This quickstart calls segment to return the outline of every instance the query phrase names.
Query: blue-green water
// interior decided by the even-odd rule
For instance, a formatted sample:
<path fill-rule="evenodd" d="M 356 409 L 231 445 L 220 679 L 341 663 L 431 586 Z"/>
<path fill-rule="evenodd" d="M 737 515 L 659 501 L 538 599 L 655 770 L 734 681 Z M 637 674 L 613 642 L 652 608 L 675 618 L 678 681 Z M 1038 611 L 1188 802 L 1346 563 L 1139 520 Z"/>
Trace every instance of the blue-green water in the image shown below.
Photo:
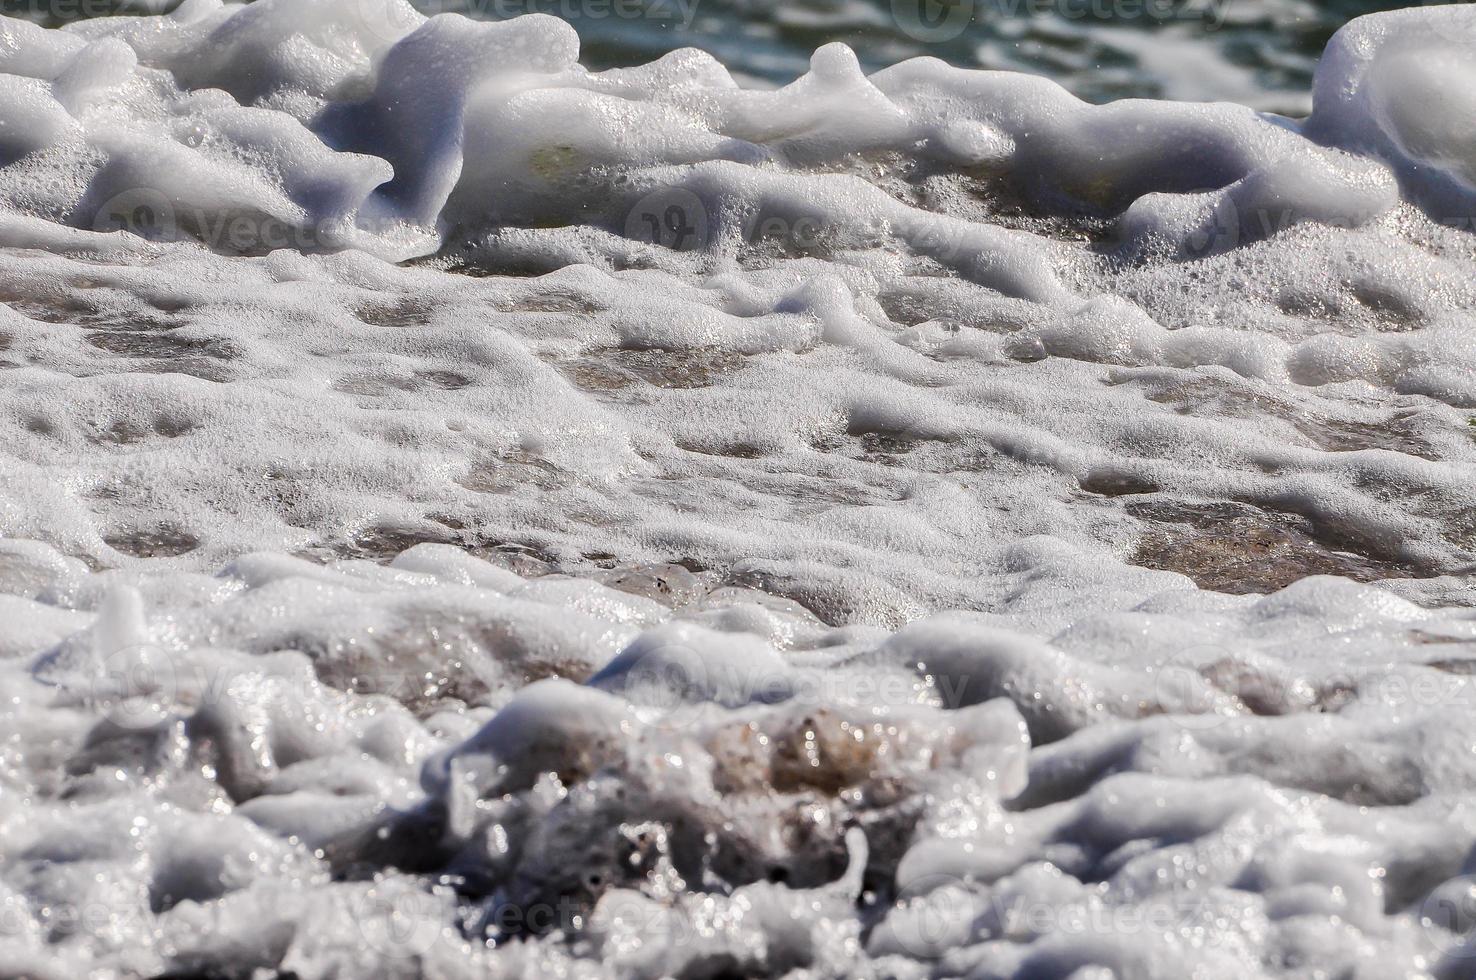
<path fill-rule="evenodd" d="M 1083 98 L 1098 102 L 1127 97 L 1236 101 L 1294 114 L 1306 111 L 1311 73 L 1318 53 L 1332 33 L 1354 16 L 1402 5 L 1367 0 L 900 0 L 412 0 L 424 13 L 458 12 L 485 19 L 506 19 L 535 11 L 560 17 L 574 25 L 584 41 L 584 62 L 598 68 L 638 64 L 683 46 L 708 50 L 745 83 L 780 85 L 803 73 L 813 50 L 826 42 L 842 41 L 852 46 L 870 70 L 918 55 L 936 56 L 960 66 L 1024 71 L 1049 76 Z M 175 6 L 179 0 L 2 0 L 0 11 L 30 15 L 50 24 L 107 11 L 155 11 Z"/>

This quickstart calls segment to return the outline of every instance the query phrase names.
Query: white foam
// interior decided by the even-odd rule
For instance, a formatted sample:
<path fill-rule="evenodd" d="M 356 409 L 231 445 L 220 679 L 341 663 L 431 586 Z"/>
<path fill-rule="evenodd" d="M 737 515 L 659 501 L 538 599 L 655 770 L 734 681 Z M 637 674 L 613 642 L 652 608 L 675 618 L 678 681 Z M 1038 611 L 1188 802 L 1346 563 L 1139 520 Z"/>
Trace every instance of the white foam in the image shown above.
<path fill-rule="evenodd" d="M 1440 7 L 1355 21 L 1331 43 L 1305 124 L 1227 104 L 1083 103 L 1049 80 L 914 60 L 867 77 L 844 46 L 822 47 L 805 76 L 777 92 L 744 89 L 712 57 L 687 50 L 639 68 L 590 73 L 560 21 L 425 19 L 397 0 L 191 0 L 167 16 L 101 19 L 53 32 L 5 19 L 0 47 L 0 534 L 0 959 L 31 976 L 287 971 L 299 975 L 513 975 L 1118 976 L 1463 975 L 1470 932 L 1472 599 L 1476 379 L 1469 213 L 1475 164 L 1461 100 L 1475 29 L 1468 11 Z"/>

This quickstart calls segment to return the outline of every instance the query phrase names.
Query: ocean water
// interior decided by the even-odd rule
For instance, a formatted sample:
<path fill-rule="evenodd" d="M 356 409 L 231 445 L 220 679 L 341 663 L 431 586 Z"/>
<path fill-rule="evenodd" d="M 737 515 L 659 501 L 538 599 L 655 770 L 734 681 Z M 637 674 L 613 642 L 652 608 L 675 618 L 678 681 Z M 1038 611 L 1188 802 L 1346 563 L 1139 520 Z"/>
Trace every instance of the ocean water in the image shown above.
<path fill-rule="evenodd" d="M 640 65 L 676 49 L 694 47 L 711 53 L 739 78 L 752 85 L 783 85 L 806 72 L 811 51 L 833 40 L 851 45 L 867 72 L 916 56 L 939 57 L 958 67 L 1026 72 L 1051 78 L 1087 101 L 1139 98 L 1236 102 L 1287 114 L 1306 114 L 1315 61 L 1334 32 L 1354 17 L 1403 5 L 1383 0 L 414 0 L 413 5 L 424 14 L 455 13 L 482 20 L 505 20 L 535 12 L 555 16 L 571 24 L 582 38 L 582 62 L 595 69 Z M 4 0 L 0 12 L 56 26 L 87 16 L 168 11 L 179 0 Z"/>
<path fill-rule="evenodd" d="M 784 84 L 806 71 L 810 52 L 829 41 L 842 41 L 856 50 L 865 70 L 875 71 L 914 56 L 938 57 L 958 67 L 1026 72 L 1049 77 L 1083 99 L 1099 102 L 1132 97 L 1206 101 L 1227 100 L 1285 113 L 1304 114 L 1315 61 L 1332 33 L 1354 16 L 1399 5 L 1390 3 L 1329 3 L 1304 0 L 1160 0 L 805 0 L 795 3 L 766 0 L 654 0 L 650 3 L 607 6 L 532 0 L 442 0 L 437 10 L 465 9 L 473 15 L 496 17 L 528 11 L 563 15 L 580 31 L 587 63 L 594 67 L 624 66 L 647 61 L 678 47 L 693 46 L 710 52 L 735 73 L 771 84 Z"/>
<path fill-rule="evenodd" d="M 0 975 L 24 977 L 1351 978 L 1476 977 L 1476 136 L 1476 7 L 1444 6 L 1385 12 L 1233 5 L 1216 31 L 1037 14 L 952 23 L 950 6 L 913 22 L 889 7 L 702 6 L 685 29 L 581 10 L 576 20 L 490 8 L 429 18 L 400 0 L 191 0 L 134 16 L 99 8 L 9 8 L 0 36 Z"/>

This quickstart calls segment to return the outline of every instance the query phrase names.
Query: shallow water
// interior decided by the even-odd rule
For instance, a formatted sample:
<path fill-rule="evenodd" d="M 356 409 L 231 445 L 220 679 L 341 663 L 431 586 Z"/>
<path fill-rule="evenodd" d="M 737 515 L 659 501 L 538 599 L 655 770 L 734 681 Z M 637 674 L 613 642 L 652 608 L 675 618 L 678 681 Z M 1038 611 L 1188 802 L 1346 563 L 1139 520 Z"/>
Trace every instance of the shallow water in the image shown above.
<path fill-rule="evenodd" d="M 457 13 L 483 20 L 505 20 L 532 13 L 550 14 L 570 23 L 581 35 L 583 63 L 597 69 L 638 65 L 685 46 L 708 51 L 748 84 L 782 85 L 805 73 L 812 50 L 833 40 L 852 46 L 869 72 L 915 56 L 934 56 L 961 67 L 1029 72 L 1051 78 L 1085 100 L 1099 102 L 1131 97 L 1207 101 L 1226 100 L 1293 115 L 1305 114 L 1315 61 L 1333 32 L 1356 16 L 1402 6 L 1385 0 L 940 0 L 411 0 L 422 14 Z M 0 11 L 55 26 L 89 15 L 171 11 L 179 0 L 6 0 Z"/>
<path fill-rule="evenodd" d="M 57 30 L 0 20 L 0 904 L 0 964 L 20 976 L 1472 977 L 1476 488 L 1476 152 L 1470 139 L 1476 10 L 1438 7 L 1357 21 L 1328 46 L 1304 122 L 1229 104 L 1143 101 L 1094 106 L 1046 79 L 914 61 L 874 73 L 846 46 L 822 46 L 782 90 L 738 85 L 747 63 L 688 51 L 614 71 L 557 19 L 426 21 L 392 0 L 265 0 L 240 9 L 194 0 L 165 18 L 98 18 Z"/>

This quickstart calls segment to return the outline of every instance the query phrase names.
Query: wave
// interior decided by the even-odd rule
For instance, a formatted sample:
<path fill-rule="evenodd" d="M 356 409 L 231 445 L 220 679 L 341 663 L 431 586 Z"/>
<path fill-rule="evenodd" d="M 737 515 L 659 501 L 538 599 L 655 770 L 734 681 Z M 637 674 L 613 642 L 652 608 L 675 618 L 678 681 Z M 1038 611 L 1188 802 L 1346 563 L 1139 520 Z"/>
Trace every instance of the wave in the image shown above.
<path fill-rule="evenodd" d="M 914 59 L 867 76 L 846 46 L 821 47 L 803 78 L 772 92 L 743 87 L 712 56 L 681 50 L 637 69 L 586 70 L 571 28 L 548 16 L 486 24 L 386 0 L 188 0 L 168 15 L 83 21 L 62 31 L 0 20 L 0 664 L 0 960 L 21 976 L 1023 976 L 1467 976 L 1472 944 L 1471 721 L 1476 491 L 1472 105 L 1476 9 L 1438 6 L 1357 19 L 1334 37 L 1317 68 L 1311 116 L 1296 120 L 1225 103 L 1084 102 L 1046 79 Z"/>

